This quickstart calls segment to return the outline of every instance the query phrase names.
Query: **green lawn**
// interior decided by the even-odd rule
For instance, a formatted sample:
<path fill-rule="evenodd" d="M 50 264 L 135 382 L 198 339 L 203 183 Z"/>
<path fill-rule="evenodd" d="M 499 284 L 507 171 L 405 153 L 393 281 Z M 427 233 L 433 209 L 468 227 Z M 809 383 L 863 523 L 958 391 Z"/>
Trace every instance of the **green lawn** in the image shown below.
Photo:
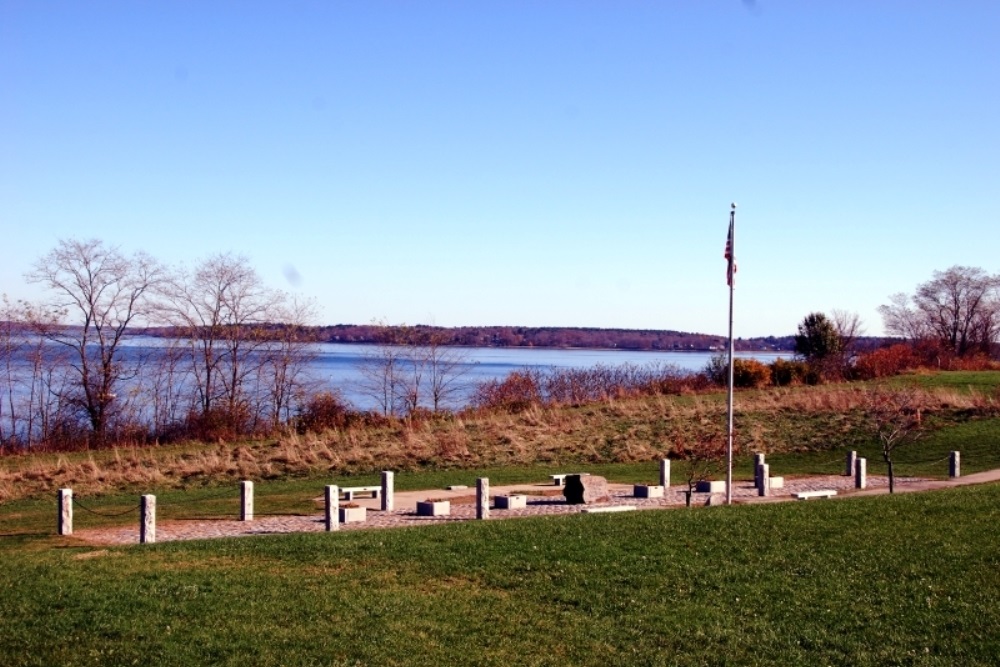
<path fill-rule="evenodd" d="M 395 530 L 232 539 L 93 550 L 58 538 L 4 537 L 0 582 L 0 663 L 7 665 L 595 665 L 994 665 L 1000 652 L 1000 530 L 1000 485 L 921 494 L 794 503 L 468 523 Z"/>

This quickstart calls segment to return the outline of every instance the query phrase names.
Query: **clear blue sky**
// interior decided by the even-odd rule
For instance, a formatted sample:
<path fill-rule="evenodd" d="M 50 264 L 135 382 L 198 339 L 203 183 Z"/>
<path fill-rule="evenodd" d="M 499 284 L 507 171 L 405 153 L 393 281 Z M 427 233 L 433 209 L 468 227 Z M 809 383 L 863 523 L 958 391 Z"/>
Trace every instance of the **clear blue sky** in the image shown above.
<path fill-rule="evenodd" d="M 807 312 L 838 308 L 859 313 L 871 335 L 883 332 L 876 306 L 956 263 L 1000 272 L 1000 3 L 982 0 L 805 2 L 789 0 L 725 1 L 536 0 L 292 2 L 60 2 L 0 0 L 0 290 L 12 298 L 35 297 L 22 274 L 60 238 L 99 238 L 126 251 L 145 250 L 169 265 L 190 264 L 220 251 L 245 255 L 271 286 L 317 298 L 323 323 L 364 323 L 376 318 L 404 324 L 574 326 L 674 329 L 725 334 L 728 302 L 723 253 L 730 201 L 737 201 L 736 336 L 789 334 Z"/>

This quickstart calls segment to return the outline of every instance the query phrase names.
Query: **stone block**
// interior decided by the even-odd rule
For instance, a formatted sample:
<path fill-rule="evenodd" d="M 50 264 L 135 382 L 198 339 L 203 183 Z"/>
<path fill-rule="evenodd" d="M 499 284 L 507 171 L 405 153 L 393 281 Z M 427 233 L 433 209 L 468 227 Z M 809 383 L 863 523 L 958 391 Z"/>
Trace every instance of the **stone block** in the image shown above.
<path fill-rule="evenodd" d="M 382 471 L 381 476 L 381 510 L 385 512 L 390 512 L 394 510 L 394 471 Z"/>
<path fill-rule="evenodd" d="M 758 466 L 757 481 L 757 485 L 758 495 L 762 497 L 766 497 L 770 495 L 770 465 L 765 463 Z"/>
<path fill-rule="evenodd" d="M 525 495 L 517 494 L 513 494 L 509 495 L 499 495 L 494 498 L 496 509 L 506 509 L 510 510 L 517 509 L 522 509 L 526 508 L 527 498 Z"/>
<path fill-rule="evenodd" d="M 719 481 L 704 480 L 697 482 L 696 492 L 719 493 L 725 493 L 726 489 L 726 481 Z"/>
<path fill-rule="evenodd" d="M 725 494 L 719 494 L 713 493 L 706 498 L 704 505 L 709 507 L 718 506 L 724 506 L 726 503 L 726 498 Z"/>
<path fill-rule="evenodd" d="M 856 450 L 852 450 L 847 452 L 846 459 L 846 463 L 845 476 L 849 477 L 855 475 L 856 463 L 858 457 Z"/>
<path fill-rule="evenodd" d="M 576 474 L 566 476 L 563 493 L 567 503 L 572 504 L 589 504 L 606 501 L 611 498 L 606 479 L 600 476 L 592 475 Z"/>
<path fill-rule="evenodd" d="M 634 485 L 633 491 L 633 495 L 638 498 L 664 498 L 665 488 L 661 485 Z"/>
<path fill-rule="evenodd" d="M 476 513 L 477 519 L 482 520 L 488 519 L 490 514 L 489 495 L 489 482 L 488 478 L 477 478 L 476 491 Z"/>
<path fill-rule="evenodd" d="M 770 479 L 770 488 L 771 490 L 784 488 L 784 478 L 780 476 L 771 476 Z"/>
<path fill-rule="evenodd" d="M 334 531 L 339 530 L 340 525 L 339 500 L 339 490 L 337 485 L 327 485 L 324 492 L 325 498 L 325 527 L 326 531 Z"/>
<path fill-rule="evenodd" d="M 59 489 L 58 497 L 59 501 L 58 530 L 58 535 L 72 535 L 73 531 L 73 522 L 72 489 L 69 488 Z"/>
<path fill-rule="evenodd" d="M 140 496 L 140 538 L 139 540 L 141 544 L 150 544 L 156 542 L 156 496 L 148 494 Z"/>
<path fill-rule="evenodd" d="M 446 516 L 450 515 L 450 501 L 446 500 L 433 501 L 429 500 L 425 501 L 418 501 L 416 507 L 418 516 Z"/>
<path fill-rule="evenodd" d="M 340 506 L 338 513 L 340 523 L 356 523 L 365 521 L 367 508 L 362 506 L 356 507 Z"/>
<path fill-rule="evenodd" d="M 240 483 L 241 503 L 240 520 L 245 522 L 253 520 L 254 512 L 254 485 L 252 481 L 243 481 Z"/>

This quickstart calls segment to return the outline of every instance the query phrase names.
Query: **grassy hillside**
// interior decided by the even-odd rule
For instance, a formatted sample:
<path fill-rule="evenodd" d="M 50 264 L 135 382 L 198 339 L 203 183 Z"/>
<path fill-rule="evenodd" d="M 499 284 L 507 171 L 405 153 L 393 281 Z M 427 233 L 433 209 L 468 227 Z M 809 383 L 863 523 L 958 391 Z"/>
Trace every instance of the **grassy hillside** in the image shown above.
<path fill-rule="evenodd" d="M 646 396 L 578 406 L 536 407 L 517 414 L 473 413 L 415 422 L 400 421 L 384 427 L 360 427 L 253 442 L 190 443 L 185 445 L 63 454 L 0 457 L 0 503 L 27 497 L 49 496 L 59 487 L 70 486 L 83 495 L 190 488 L 230 483 L 242 479 L 274 481 L 368 475 L 387 468 L 402 472 L 528 468 L 533 469 L 649 463 L 673 452 L 678 436 L 706 427 L 722 431 L 725 423 L 725 392 L 682 396 Z M 858 449 L 876 458 L 862 409 L 865 385 L 854 384 L 747 391 L 737 395 L 737 444 L 742 462 L 759 450 L 780 463 L 788 453 L 803 472 L 836 472 L 844 449 Z M 917 383 L 923 390 L 925 425 L 933 436 L 919 448 L 900 452 L 900 474 L 943 474 L 939 460 L 952 448 L 963 449 L 963 463 L 968 471 L 1000 466 L 990 442 L 996 442 L 1000 372 L 918 374 L 892 381 Z"/>

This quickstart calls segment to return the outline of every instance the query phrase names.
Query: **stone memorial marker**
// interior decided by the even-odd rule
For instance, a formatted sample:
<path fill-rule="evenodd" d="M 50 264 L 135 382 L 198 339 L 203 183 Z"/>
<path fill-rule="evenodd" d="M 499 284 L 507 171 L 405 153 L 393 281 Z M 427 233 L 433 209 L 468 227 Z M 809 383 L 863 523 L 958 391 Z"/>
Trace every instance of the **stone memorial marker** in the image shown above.
<path fill-rule="evenodd" d="M 610 500 L 610 496 L 606 479 L 600 476 L 592 475 L 567 475 L 563 491 L 567 504 L 588 504 Z"/>

